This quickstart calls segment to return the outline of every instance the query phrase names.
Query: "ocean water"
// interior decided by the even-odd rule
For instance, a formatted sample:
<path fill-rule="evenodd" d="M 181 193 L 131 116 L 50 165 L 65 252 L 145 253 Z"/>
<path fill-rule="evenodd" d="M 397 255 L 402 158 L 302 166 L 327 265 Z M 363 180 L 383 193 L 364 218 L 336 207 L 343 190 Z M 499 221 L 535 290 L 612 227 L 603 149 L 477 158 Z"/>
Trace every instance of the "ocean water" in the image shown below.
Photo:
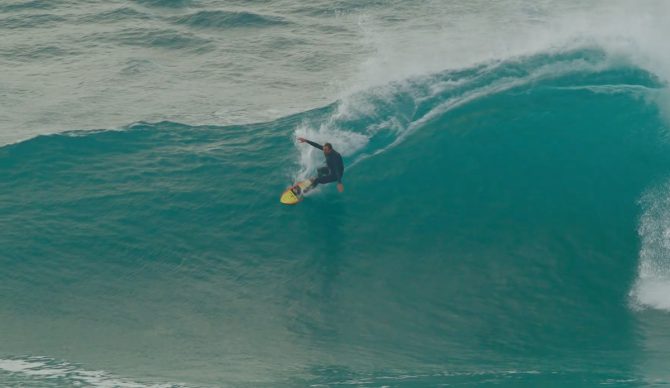
<path fill-rule="evenodd" d="M 0 385 L 13 387 L 214 387 L 651 386 L 670 385 L 670 140 L 668 23 L 670 4 L 664 1 L 391 1 L 252 1 L 138 0 L 132 1 L 2 0 L 0 8 Z M 324 185 L 292 208 L 278 203 L 279 193 L 295 180 L 311 176 L 324 159 L 319 151 L 295 141 L 298 136 L 333 144 L 345 159 L 344 193 Z"/>

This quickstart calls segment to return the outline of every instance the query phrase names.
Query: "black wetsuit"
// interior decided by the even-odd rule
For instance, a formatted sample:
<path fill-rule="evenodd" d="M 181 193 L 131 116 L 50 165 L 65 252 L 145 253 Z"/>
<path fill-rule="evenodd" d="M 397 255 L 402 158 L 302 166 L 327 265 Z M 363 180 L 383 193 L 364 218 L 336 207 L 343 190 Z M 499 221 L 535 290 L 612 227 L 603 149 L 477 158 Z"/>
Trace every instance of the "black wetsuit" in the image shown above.
<path fill-rule="evenodd" d="M 331 152 L 327 155 L 325 155 L 326 159 L 326 166 L 322 167 L 318 169 L 318 177 L 313 182 L 314 187 L 320 184 L 335 182 L 341 183 L 344 170 L 344 164 L 341 155 L 337 152 L 331 149 Z M 304 140 L 309 144 L 316 148 L 323 150 L 323 146 L 317 143 L 308 140 Z"/>

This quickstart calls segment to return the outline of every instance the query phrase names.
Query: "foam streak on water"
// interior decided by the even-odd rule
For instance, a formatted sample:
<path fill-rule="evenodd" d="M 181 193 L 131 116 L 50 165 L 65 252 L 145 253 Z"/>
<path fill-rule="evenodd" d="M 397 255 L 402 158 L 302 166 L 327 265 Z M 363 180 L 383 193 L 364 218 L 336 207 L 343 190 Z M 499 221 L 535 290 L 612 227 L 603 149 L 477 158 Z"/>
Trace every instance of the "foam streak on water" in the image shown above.
<path fill-rule="evenodd" d="M 0 359 L 0 378 L 4 384 L 20 386 L 61 387 L 68 386 L 110 388 L 114 387 L 123 388 L 174 388 L 183 387 L 182 385 L 168 384 L 143 384 L 115 377 L 105 372 L 85 370 L 75 365 L 43 357 L 30 357 L 26 358 Z"/>

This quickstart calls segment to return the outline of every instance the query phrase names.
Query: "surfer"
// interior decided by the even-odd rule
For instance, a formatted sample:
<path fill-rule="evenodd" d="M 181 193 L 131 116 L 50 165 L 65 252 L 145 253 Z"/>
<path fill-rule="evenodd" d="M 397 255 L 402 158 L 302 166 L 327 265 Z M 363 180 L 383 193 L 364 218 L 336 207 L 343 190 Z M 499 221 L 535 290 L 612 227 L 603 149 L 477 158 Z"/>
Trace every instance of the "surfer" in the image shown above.
<path fill-rule="evenodd" d="M 326 161 L 326 166 L 321 167 L 317 170 L 319 176 L 312 178 L 313 187 L 315 187 L 319 184 L 331 183 L 337 181 L 337 188 L 339 192 L 343 192 L 344 188 L 343 184 L 341 182 L 344 170 L 344 164 L 341 155 L 333 149 L 331 143 L 325 143 L 323 146 L 317 143 L 305 139 L 301 137 L 297 138 L 300 143 L 307 143 L 323 151 Z"/>

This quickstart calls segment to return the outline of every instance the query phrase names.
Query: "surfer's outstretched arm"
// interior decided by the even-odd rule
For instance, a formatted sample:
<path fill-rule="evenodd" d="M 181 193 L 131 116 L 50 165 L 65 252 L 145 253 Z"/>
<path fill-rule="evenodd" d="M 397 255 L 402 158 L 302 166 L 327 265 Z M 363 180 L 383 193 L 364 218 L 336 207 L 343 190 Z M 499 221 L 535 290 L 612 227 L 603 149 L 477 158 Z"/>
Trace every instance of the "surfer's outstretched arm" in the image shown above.
<path fill-rule="evenodd" d="M 323 146 L 319 144 L 305 139 L 301 137 L 298 137 L 297 140 L 302 143 L 305 142 L 309 144 L 318 149 L 323 150 Z"/>

